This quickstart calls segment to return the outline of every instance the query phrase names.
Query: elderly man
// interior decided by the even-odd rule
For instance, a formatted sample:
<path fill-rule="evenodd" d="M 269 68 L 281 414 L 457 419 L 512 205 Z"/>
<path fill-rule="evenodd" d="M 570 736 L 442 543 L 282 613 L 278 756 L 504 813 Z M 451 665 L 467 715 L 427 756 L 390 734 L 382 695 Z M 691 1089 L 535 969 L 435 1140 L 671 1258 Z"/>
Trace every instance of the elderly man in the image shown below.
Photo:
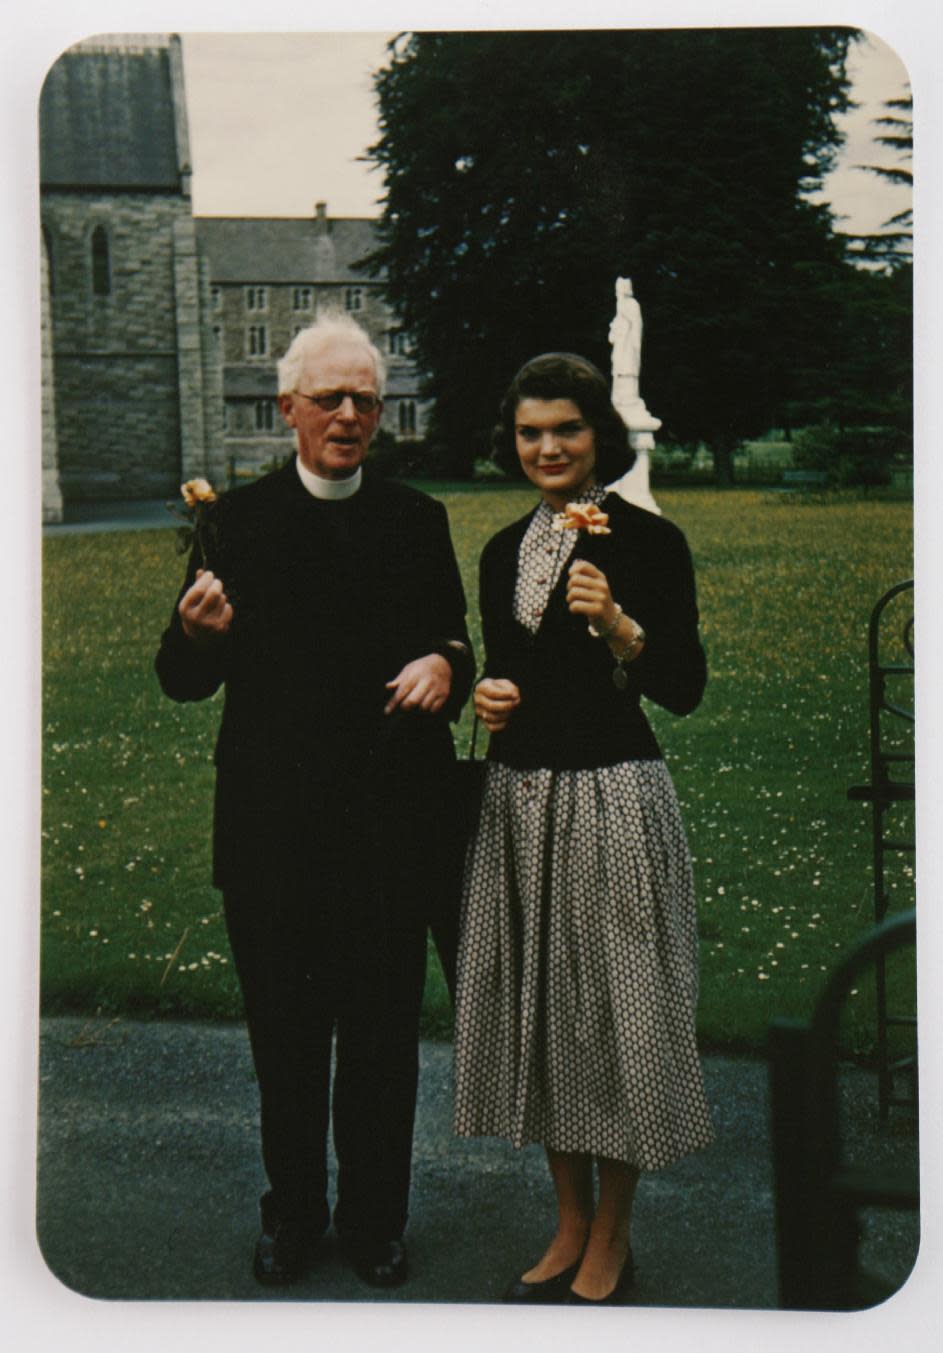
<path fill-rule="evenodd" d="M 203 699 L 225 684 L 225 700 L 215 757 L 214 882 L 221 890 L 260 1089 L 262 1153 L 270 1188 L 263 1196 L 253 1272 L 261 1283 L 289 1283 L 306 1269 L 329 1222 L 326 1144 L 330 1106 L 338 1171 L 334 1224 L 344 1252 L 365 1281 L 390 1287 L 407 1277 L 405 1230 L 418 1067 L 418 1021 L 425 971 L 426 929 L 454 880 L 456 839 L 450 797 L 454 760 L 449 720 L 457 717 L 474 676 L 463 593 L 443 507 L 421 493 L 374 477 L 362 464 L 381 415 L 382 359 L 362 329 L 344 316 L 326 318 L 298 334 L 279 365 L 279 407 L 296 436 L 297 458 L 281 469 L 220 498 L 203 528 L 204 570 L 197 549 L 155 664 L 164 693 L 179 701 Z M 331 1039 L 336 1032 L 336 1069 L 330 1090 Z"/>

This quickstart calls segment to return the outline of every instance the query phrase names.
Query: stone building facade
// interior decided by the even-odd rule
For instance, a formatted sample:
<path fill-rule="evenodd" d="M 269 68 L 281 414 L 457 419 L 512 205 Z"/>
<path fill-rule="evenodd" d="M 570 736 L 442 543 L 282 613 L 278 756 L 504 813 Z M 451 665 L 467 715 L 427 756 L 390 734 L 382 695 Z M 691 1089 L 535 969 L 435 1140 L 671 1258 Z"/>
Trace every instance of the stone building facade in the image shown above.
<path fill-rule="evenodd" d="M 43 519 L 59 521 L 72 502 L 175 498 L 182 480 L 201 474 L 218 486 L 290 454 L 294 439 L 277 414 L 275 365 L 296 332 L 326 310 L 346 311 L 359 321 L 386 357 L 388 374 L 382 427 L 399 440 L 424 436 L 428 407 L 419 396 L 420 378 L 400 328 L 381 294 L 381 280 L 368 278 L 357 265 L 376 247 L 375 223 L 365 218 L 330 218 L 321 202 L 309 218 L 193 218 L 190 190 L 191 171 L 180 39 L 170 37 L 118 35 L 79 42 L 53 64 L 43 88 L 40 107 L 40 162 L 43 251 Z"/>
<path fill-rule="evenodd" d="M 190 164 L 179 38 L 99 40 L 78 44 L 59 58 L 46 77 L 40 105 L 41 209 L 45 268 L 48 276 L 50 348 L 46 355 L 55 384 L 45 415 L 55 421 L 43 444 L 55 448 L 55 467 L 44 467 L 46 518 L 55 520 L 62 503 L 176 496 L 181 480 L 200 473 L 216 480 L 223 471 L 221 377 L 207 316 L 209 277 L 198 255 L 190 195 Z"/>
<path fill-rule="evenodd" d="M 330 218 L 325 203 L 319 202 L 310 218 L 196 218 L 197 240 L 211 275 L 210 318 L 223 369 L 224 443 L 229 464 L 237 472 L 250 471 L 290 453 L 294 437 L 278 415 L 275 364 L 298 331 L 326 311 L 346 312 L 362 326 L 383 354 L 388 368 L 382 427 L 399 440 L 423 437 L 429 408 L 419 396 L 420 376 L 410 356 L 406 337 L 381 294 L 381 282 L 366 277 L 358 265 L 377 246 L 375 223 L 365 218 Z"/>
<path fill-rule="evenodd" d="M 42 470 L 42 517 L 44 522 L 60 522 L 63 518 L 63 504 L 59 478 L 59 464 L 55 404 L 55 386 L 52 354 L 51 301 L 49 283 L 49 269 L 46 251 L 44 246 L 41 250 L 40 307 L 42 367 L 41 376 Z"/>

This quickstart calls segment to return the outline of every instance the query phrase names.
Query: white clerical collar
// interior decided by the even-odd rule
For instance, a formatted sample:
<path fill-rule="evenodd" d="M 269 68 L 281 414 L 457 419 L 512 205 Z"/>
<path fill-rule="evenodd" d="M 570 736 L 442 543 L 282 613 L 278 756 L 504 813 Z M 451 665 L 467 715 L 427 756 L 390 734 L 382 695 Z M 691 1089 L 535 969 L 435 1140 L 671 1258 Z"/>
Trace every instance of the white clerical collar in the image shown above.
<path fill-rule="evenodd" d="M 322 477 L 309 470 L 296 454 L 296 468 L 302 484 L 311 495 L 322 500 L 341 500 L 351 497 L 360 489 L 362 481 L 362 469 L 358 466 L 354 474 L 347 478 L 334 480 Z"/>

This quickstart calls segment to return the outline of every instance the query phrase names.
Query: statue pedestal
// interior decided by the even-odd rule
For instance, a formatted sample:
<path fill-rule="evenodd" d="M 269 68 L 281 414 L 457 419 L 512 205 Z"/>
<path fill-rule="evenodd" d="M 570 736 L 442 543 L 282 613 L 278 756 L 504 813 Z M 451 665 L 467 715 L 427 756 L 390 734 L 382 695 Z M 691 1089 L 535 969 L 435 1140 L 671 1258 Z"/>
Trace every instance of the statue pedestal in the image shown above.
<path fill-rule="evenodd" d="M 629 442 L 636 454 L 636 459 L 631 469 L 618 480 L 608 486 L 610 490 L 619 494 L 625 500 L 660 516 L 661 511 L 651 494 L 649 480 L 650 474 L 649 451 L 653 449 L 655 444 L 653 433 L 661 427 L 661 420 L 650 414 L 641 398 L 637 395 L 624 403 L 620 403 L 617 390 L 614 405 L 625 423 L 629 433 Z"/>

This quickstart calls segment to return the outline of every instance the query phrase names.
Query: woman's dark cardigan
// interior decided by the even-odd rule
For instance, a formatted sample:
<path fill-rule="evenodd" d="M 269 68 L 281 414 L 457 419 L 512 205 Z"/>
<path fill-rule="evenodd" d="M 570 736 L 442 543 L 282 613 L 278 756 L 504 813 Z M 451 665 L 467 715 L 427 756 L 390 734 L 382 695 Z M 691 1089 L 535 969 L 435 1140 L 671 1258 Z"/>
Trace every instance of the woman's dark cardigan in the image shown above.
<path fill-rule="evenodd" d="M 521 701 L 504 731 L 490 738 L 489 758 L 517 768 L 590 769 L 629 760 L 661 758 L 660 750 L 639 703 L 641 694 L 679 715 L 687 714 L 699 704 L 706 681 L 706 661 L 698 636 L 698 617 L 691 557 L 683 534 L 671 523 L 609 493 L 602 506 L 609 516 L 610 536 L 590 536 L 582 531 L 570 561 L 581 557 L 605 572 L 614 599 L 646 632 L 645 650 L 626 669 L 628 688 L 618 691 L 611 678 L 616 663 L 606 641 L 589 636 L 585 617 L 570 614 L 565 601 L 567 564 L 550 598 L 537 633 L 533 636 L 513 618 L 513 605 L 519 547 L 533 513 L 499 532 L 486 546 L 480 562 L 480 605 L 486 657 L 485 676 L 509 678 L 520 687 Z"/>

